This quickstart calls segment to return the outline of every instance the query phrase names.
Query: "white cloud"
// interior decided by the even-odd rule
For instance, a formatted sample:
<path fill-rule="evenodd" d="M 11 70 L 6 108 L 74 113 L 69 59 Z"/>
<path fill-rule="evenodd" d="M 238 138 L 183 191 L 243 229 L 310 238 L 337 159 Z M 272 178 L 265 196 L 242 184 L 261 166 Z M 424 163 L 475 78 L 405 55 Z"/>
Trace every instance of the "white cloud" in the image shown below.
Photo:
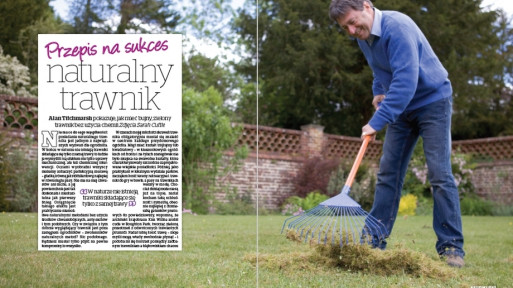
<path fill-rule="evenodd" d="M 509 0 L 483 0 L 481 7 L 484 8 L 497 9 L 501 8 L 502 9 L 506 12 L 509 17 L 513 16 L 513 1 Z"/>

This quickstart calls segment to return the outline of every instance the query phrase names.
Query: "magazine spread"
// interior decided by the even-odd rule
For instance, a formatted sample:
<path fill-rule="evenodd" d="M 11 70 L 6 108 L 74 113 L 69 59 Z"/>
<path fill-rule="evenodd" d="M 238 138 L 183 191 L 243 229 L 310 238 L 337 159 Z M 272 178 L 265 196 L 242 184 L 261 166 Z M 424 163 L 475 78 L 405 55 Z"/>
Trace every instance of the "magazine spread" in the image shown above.
<path fill-rule="evenodd" d="M 38 40 L 39 50 L 39 106 L 38 115 L 39 207 L 38 250 L 182 250 L 181 204 L 181 74 L 182 40 L 180 35 L 145 34 L 141 35 L 40 35 Z"/>

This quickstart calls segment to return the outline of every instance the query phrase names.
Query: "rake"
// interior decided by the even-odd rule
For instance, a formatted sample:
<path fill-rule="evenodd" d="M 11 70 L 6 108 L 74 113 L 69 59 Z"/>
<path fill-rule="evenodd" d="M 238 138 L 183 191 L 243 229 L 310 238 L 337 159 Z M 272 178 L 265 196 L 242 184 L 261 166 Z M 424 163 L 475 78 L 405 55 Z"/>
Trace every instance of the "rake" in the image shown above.
<path fill-rule="evenodd" d="M 314 242 L 316 237 L 318 244 L 329 244 L 343 246 L 353 244 L 372 244 L 373 239 L 380 241 L 384 239 L 387 234 L 387 230 L 383 224 L 374 217 L 361 208 L 361 206 L 348 195 L 360 164 L 371 137 L 369 135 L 364 137 L 363 142 L 341 193 L 331 198 L 324 201 L 317 206 L 300 214 L 287 218 L 284 223 L 281 232 L 282 234 L 286 226 L 289 231 L 293 231 L 300 240 L 308 241 L 308 238 Z"/>

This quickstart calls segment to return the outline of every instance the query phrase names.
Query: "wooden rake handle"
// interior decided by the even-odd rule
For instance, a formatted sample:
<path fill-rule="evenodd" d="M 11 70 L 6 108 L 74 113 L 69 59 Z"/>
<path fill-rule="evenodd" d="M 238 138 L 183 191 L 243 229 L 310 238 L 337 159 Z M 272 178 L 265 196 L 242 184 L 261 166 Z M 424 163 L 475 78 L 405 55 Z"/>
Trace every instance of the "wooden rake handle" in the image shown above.
<path fill-rule="evenodd" d="M 366 135 L 361 146 L 354 163 L 352 167 L 348 177 L 346 180 L 345 186 L 350 187 L 351 187 L 355 177 L 360 164 L 362 160 L 369 142 L 372 136 L 370 135 Z"/>

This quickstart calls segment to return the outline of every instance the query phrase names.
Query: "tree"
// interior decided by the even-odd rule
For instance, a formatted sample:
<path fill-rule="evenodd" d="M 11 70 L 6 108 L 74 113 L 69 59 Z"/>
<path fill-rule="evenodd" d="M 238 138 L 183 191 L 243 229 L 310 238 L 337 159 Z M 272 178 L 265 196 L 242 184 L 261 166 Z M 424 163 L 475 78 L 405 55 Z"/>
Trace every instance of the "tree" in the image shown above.
<path fill-rule="evenodd" d="M 20 60 L 21 63 L 24 63 L 24 57 L 22 48 L 19 46 L 18 39 L 20 31 L 29 26 L 35 23 L 43 17 L 53 14 L 52 10 L 49 4 L 49 0 L 2 0 L 0 3 L 0 27 L 0 46 L 4 48 L 4 53 L 16 57 Z"/>
<path fill-rule="evenodd" d="M 234 90 L 237 83 L 237 77 L 228 71 L 228 67 L 217 57 L 209 58 L 193 49 L 187 53 L 185 55 L 182 62 L 182 83 L 188 87 L 194 89 L 198 92 L 202 92 L 209 89 L 211 87 L 217 90 L 222 96 L 224 102 L 233 100 L 234 96 Z"/>
<path fill-rule="evenodd" d="M 170 7 L 173 7 L 173 2 L 169 0 L 120 0 L 119 13 L 121 16 L 120 22 L 115 33 L 123 34 L 129 31 L 138 31 L 142 33 L 147 33 L 152 31 L 151 25 L 154 25 L 163 32 L 169 32 L 177 25 L 179 18 L 179 14 L 175 11 L 170 10 Z M 146 25 L 150 27 L 145 27 Z"/>
<path fill-rule="evenodd" d="M 110 0 L 106 1 L 94 0 L 74 0 L 71 5 L 70 10 L 73 20 L 74 33 L 81 33 L 85 34 L 98 33 L 116 33 L 120 34 L 131 33 L 170 32 L 177 26 L 179 18 L 178 12 L 171 10 L 173 3 L 171 0 Z"/>
<path fill-rule="evenodd" d="M 499 39 L 500 30 L 508 26 L 500 27 L 499 18 L 501 11 L 481 11 L 481 0 L 421 0 L 419 1 L 377 1 L 376 5 L 381 9 L 399 10 L 411 16 L 425 34 L 436 53 L 448 71 L 453 88 L 454 107 L 453 124 L 453 139 L 469 139 L 496 136 L 502 133 L 507 126 L 511 126 L 512 122 L 508 125 L 504 122 L 504 114 L 503 109 L 507 107 L 501 101 L 502 91 L 506 84 L 504 76 L 504 54 L 501 50 L 501 39 Z"/>
<path fill-rule="evenodd" d="M 498 25 L 500 43 L 499 54 L 500 61 L 504 66 L 503 74 L 499 78 L 499 83 L 503 84 L 496 87 L 500 94 L 500 96 L 495 102 L 502 108 L 503 122 L 502 124 L 503 128 L 501 134 L 504 135 L 513 135 L 513 59 L 513 27 L 511 27 L 513 16 L 509 17 L 502 11 L 500 11 Z"/>
<path fill-rule="evenodd" d="M 223 153 L 234 146 L 239 136 L 240 130 L 232 126 L 229 116 L 229 112 L 223 106 L 223 100 L 221 94 L 213 88 L 209 88 L 201 93 L 193 89 L 185 87 L 182 97 L 182 186 L 184 207 L 199 213 L 207 213 L 217 178 L 237 168 L 239 161 L 247 156 L 247 151 L 244 147 L 234 149 L 234 155 L 228 164 L 223 161 Z"/>
<path fill-rule="evenodd" d="M 57 34 L 68 33 L 72 31 L 72 27 L 68 24 L 63 22 L 60 18 L 55 18 L 52 12 L 35 21 L 35 23 L 24 28 L 19 32 L 18 41 L 19 47 L 21 48 L 24 61 L 23 63 L 29 68 L 30 78 L 30 82 L 32 86 L 36 87 L 38 82 L 38 34 Z"/>
<path fill-rule="evenodd" d="M 259 58 L 259 73 L 262 84 L 259 100 L 259 117 L 262 116 L 260 124 L 294 129 L 298 129 L 303 125 L 313 123 L 325 126 L 325 132 L 349 135 L 357 135 L 361 130 L 361 125 L 370 118 L 372 112 L 370 103 L 372 98 L 370 87 L 371 75 L 370 69 L 365 65 L 356 43 L 343 34 L 337 24 L 328 19 L 327 12 L 330 0 L 317 1 L 278 0 L 276 1 L 262 1 L 258 8 L 259 34 L 259 48 L 255 44 L 255 16 L 245 10 L 239 18 L 236 29 L 248 46 L 252 59 L 248 59 L 237 69 L 242 73 L 246 73 L 253 79 L 251 65 L 257 62 L 254 58 L 258 48 Z"/>
<path fill-rule="evenodd" d="M 3 52 L 8 55 L 15 57 L 21 63 L 29 68 L 31 81 L 30 82 L 33 87 L 37 86 L 37 34 L 46 34 L 61 33 L 65 31 L 65 26 L 59 18 L 56 18 L 47 0 L 6 0 L 0 2 L 0 33 L 0 44 L 3 48 Z"/>
<path fill-rule="evenodd" d="M 91 0 L 74 0 L 70 6 L 70 13 L 73 17 L 72 24 L 74 28 L 72 32 L 78 34 L 106 33 L 110 32 L 111 28 L 105 26 L 106 17 L 111 15 L 108 12 L 114 8 L 111 0 L 107 1 Z"/>
<path fill-rule="evenodd" d="M 182 7 L 182 17 L 178 29 L 183 35 L 184 45 L 183 82 L 200 92 L 212 86 L 222 94 L 225 104 L 232 110 L 240 99 L 241 87 L 244 85 L 241 76 L 234 72 L 233 65 L 234 59 L 244 53 L 237 44 L 237 35 L 230 29 L 235 17 L 235 8 L 231 0 L 219 0 L 197 1 L 193 0 L 180 3 Z"/>
<path fill-rule="evenodd" d="M 256 15 L 249 10 L 243 11 L 234 26 L 251 55 L 236 68 L 249 79 L 255 79 L 256 54 L 258 50 L 259 60 L 258 65 L 261 88 L 259 115 L 261 124 L 296 129 L 305 124 L 312 123 L 323 125 L 326 132 L 357 136 L 361 134 L 361 128 L 372 115 L 371 96 L 371 72 L 356 44 L 332 21 L 328 19 L 327 12 L 330 1 L 326 0 L 300 1 L 269 0 L 259 2 L 258 13 L 259 32 L 258 41 L 260 46 L 256 47 Z M 500 52 L 501 42 L 498 36 L 497 11 L 481 11 L 481 0 L 405 0 L 385 1 L 375 0 L 374 5 L 382 10 L 398 10 L 410 16 L 421 28 L 449 73 L 454 92 L 454 118 L 453 132 L 456 139 L 495 136 L 503 133 L 512 123 L 504 117 L 509 102 L 505 100 L 505 68 L 510 62 L 506 61 L 507 53 Z M 501 50 L 508 51 L 512 40 L 502 41 L 506 48 Z"/>

